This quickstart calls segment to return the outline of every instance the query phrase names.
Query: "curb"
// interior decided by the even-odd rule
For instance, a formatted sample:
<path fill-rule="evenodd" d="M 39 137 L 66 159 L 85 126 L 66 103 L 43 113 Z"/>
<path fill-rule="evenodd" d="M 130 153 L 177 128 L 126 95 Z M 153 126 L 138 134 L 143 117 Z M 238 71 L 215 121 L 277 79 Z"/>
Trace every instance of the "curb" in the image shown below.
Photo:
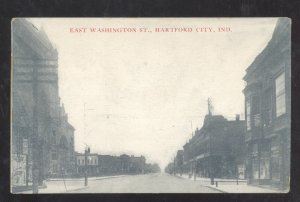
<path fill-rule="evenodd" d="M 214 190 L 218 191 L 222 193 L 229 193 L 227 192 L 212 186 L 201 184 L 201 186 L 202 186 L 213 189 Z M 188 180 L 196 182 L 198 181 L 196 181 L 184 178 L 180 176 L 175 175 L 171 175 L 169 176 L 173 176 L 183 180 Z"/>
<path fill-rule="evenodd" d="M 70 190 L 67 190 L 66 192 L 62 192 L 60 193 L 65 193 L 77 191 L 82 190 L 89 188 L 89 186 L 85 186 L 87 187 L 82 187 Z"/>
<path fill-rule="evenodd" d="M 212 186 L 206 185 L 202 185 L 204 186 L 212 189 L 218 191 L 222 193 L 229 193 L 227 192 Z"/>
<path fill-rule="evenodd" d="M 94 181 L 107 179 L 116 178 L 126 177 L 126 175 L 121 175 L 123 176 L 115 176 L 107 177 L 103 178 L 93 179 Z"/>
<path fill-rule="evenodd" d="M 85 179 L 83 178 L 79 178 L 75 179 L 51 179 L 45 180 L 49 182 L 50 181 L 82 181 Z M 110 176 L 99 178 L 95 178 L 93 179 L 89 178 L 87 179 L 91 181 L 98 180 L 113 178 L 122 177 L 128 176 L 132 176 L 130 175 L 122 175 L 120 176 Z"/>

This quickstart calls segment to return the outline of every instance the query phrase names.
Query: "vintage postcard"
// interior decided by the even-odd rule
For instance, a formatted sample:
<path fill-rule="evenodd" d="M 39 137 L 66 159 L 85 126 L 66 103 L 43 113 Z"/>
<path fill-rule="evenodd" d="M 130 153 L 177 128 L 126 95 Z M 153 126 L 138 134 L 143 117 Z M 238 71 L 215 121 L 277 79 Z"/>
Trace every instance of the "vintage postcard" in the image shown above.
<path fill-rule="evenodd" d="M 12 116 L 11 133 L 11 192 L 15 194 L 48 193 L 288 193 L 290 185 L 291 92 L 291 19 L 283 18 L 16 18 L 12 20 L 12 74 L 11 112 Z"/>

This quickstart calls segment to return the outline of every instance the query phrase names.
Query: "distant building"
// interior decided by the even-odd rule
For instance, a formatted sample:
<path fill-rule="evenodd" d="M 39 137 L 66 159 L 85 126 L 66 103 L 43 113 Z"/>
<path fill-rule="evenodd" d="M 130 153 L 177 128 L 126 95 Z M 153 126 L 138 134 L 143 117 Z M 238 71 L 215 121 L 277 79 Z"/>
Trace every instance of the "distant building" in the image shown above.
<path fill-rule="evenodd" d="M 58 53 L 55 47 L 51 43 L 43 29 L 38 30 L 34 25 L 24 19 L 13 19 L 12 24 L 12 111 L 11 157 L 12 165 L 11 171 L 12 173 L 12 187 L 25 185 L 27 183 L 32 181 L 32 172 L 33 160 L 35 160 L 38 166 L 39 174 L 38 178 L 40 183 L 48 176 L 59 176 L 70 173 L 74 167 L 74 129 L 68 121 L 67 114 L 60 102 L 58 90 Z M 33 159 L 33 146 L 36 146 L 38 157 Z M 33 143 L 33 133 L 35 130 L 37 134 L 37 142 Z M 19 165 L 23 165 L 26 164 L 25 168 Z"/>
<path fill-rule="evenodd" d="M 137 157 L 133 156 L 130 157 L 130 162 L 129 173 L 134 174 L 144 174 L 145 172 L 146 160 L 144 156 Z"/>
<path fill-rule="evenodd" d="M 240 170 L 244 167 L 244 157 L 245 153 L 244 149 L 245 121 L 239 120 L 238 115 L 236 120 L 230 121 L 219 115 L 210 115 L 205 116 L 204 124 L 202 128 L 195 131 L 195 135 L 190 140 L 190 141 L 183 146 L 183 159 L 181 156 L 181 152 L 177 153 L 177 157 L 175 159 L 175 166 L 174 168 L 176 173 L 179 171 L 194 177 L 221 178 L 235 178 L 240 177 L 239 173 L 244 171 Z"/>
<path fill-rule="evenodd" d="M 290 153 L 291 97 L 291 21 L 287 18 L 279 18 L 272 37 L 265 49 L 258 55 L 246 71 L 247 72 L 244 78 L 246 85 L 244 90 L 245 100 L 246 127 L 247 131 L 246 135 L 247 151 L 247 171 L 250 184 L 268 184 L 285 189 L 289 187 L 290 171 Z"/>
<path fill-rule="evenodd" d="M 123 173 L 122 166 L 123 165 L 122 162 L 121 158 L 119 156 L 105 155 L 98 155 L 99 163 L 99 174 L 102 175 L 115 175 Z"/>
<path fill-rule="evenodd" d="M 169 162 L 167 166 L 165 167 L 164 172 L 169 174 L 173 174 L 174 172 L 174 162 Z"/>
<path fill-rule="evenodd" d="M 156 164 L 150 164 L 146 163 L 145 166 L 145 173 L 157 173 L 161 172 L 161 170 L 158 164 L 154 163 Z"/>
<path fill-rule="evenodd" d="M 93 153 L 89 153 L 86 155 L 86 159 L 87 161 L 85 163 L 85 154 L 76 153 L 76 166 L 77 174 L 82 175 L 82 177 L 85 173 L 85 169 L 87 172 L 88 176 L 97 176 L 99 173 L 99 165 L 98 154 Z"/>
<path fill-rule="evenodd" d="M 147 173 L 158 172 L 161 170 L 157 164 L 146 164 L 146 160 L 144 156 L 137 157 L 132 155 L 123 154 L 119 156 L 106 155 L 96 154 L 87 154 L 87 165 L 85 165 L 85 154 L 76 153 L 76 168 L 78 176 L 83 176 L 86 168 L 89 176 L 98 176 L 121 175 L 125 174 L 129 175 L 142 174 Z"/>
<path fill-rule="evenodd" d="M 182 150 L 178 150 L 174 161 L 174 170 L 175 168 L 174 172 L 177 174 L 178 172 L 181 176 L 183 172 L 184 153 L 184 151 Z"/>

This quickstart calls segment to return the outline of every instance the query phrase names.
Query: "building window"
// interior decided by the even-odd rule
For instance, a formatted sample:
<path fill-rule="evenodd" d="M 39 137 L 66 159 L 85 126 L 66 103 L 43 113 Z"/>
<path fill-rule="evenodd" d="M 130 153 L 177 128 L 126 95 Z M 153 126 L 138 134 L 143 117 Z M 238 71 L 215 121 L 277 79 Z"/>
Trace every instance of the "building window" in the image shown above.
<path fill-rule="evenodd" d="M 246 100 L 246 117 L 247 121 L 246 126 L 247 124 L 247 130 L 251 130 L 251 123 L 250 108 L 250 100 L 248 100 L 250 99 Z"/>
<path fill-rule="evenodd" d="M 286 113 L 286 107 L 285 90 L 285 75 L 283 72 L 281 75 L 277 77 L 275 81 L 276 91 L 276 117 L 278 117 Z"/>
<path fill-rule="evenodd" d="M 271 125 L 272 121 L 272 93 L 271 89 L 270 89 L 266 91 L 265 94 L 263 101 L 263 105 L 264 109 L 263 107 L 264 121 L 264 125 L 265 127 L 269 127 Z"/>
<path fill-rule="evenodd" d="M 260 127 L 260 121 L 261 123 L 260 118 L 260 100 L 259 96 L 254 96 L 252 100 L 252 109 L 253 119 L 253 123 L 254 127 Z"/>
<path fill-rule="evenodd" d="M 80 159 L 78 159 L 77 163 L 78 161 L 78 165 L 80 165 Z"/>
<path fill-rule="evenodd" d="M 268 146 L 267 144 L 263 146 L 263 150 L 261 154 L 260 171 L 260 179 L 270 179 L 270 164 L 269 151 Z"/>
<path fill-rule="evenodd" d="M 254 179 L 259 179 L 259 162 L 258 157 L 254 157 L 254 158 L 252 162 L 252 174 Z"/>
<path fill-rule="evenodd" d="M 56 140 L 57 136 L 56 135 L 56 131 L 54 130 L 52 130 L 52 136 L 53 134 L 52 140 L 52 144 L 55 145 L 57 144 Z"/>

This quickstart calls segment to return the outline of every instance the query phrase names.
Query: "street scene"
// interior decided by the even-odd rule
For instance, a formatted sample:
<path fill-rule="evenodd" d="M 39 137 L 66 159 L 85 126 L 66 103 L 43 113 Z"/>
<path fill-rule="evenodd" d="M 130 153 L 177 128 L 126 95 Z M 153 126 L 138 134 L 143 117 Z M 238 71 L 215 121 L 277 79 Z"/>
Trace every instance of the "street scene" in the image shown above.
<path fill-rule="evenodd" d="M 290 185 L 291 87 L 291 21 L 287 18 L 249 18 L 245 19 L 201 18 L 106 19 L 88 18 L 17 18 L 12 20 L 12 39 L 11 176 L 11 193 L 16 194 L 73 193 L 288 193 Z"/>
<path fill-rule="evenodd" d="M 62 181 L 51 181 L 49 184 L 47 189 L 41 189 L 40 193 L 54 193 L 52 192 L 67 193 L 187 193 L 185 192 L 194 193 L 220 193 L 220 191 L 214 189 L 189 180 L 187 180 L 160 173 L 154 173 L 156 174 L 141 175 L 119 176 L 112 177 L 108 177 L 104 179 L 100 178 L 91 178 L 88 183 L 87 187 L 82 186 L 83 182 L 82 180 L 74 181 L 65 181 L 65 185 Z"/>

